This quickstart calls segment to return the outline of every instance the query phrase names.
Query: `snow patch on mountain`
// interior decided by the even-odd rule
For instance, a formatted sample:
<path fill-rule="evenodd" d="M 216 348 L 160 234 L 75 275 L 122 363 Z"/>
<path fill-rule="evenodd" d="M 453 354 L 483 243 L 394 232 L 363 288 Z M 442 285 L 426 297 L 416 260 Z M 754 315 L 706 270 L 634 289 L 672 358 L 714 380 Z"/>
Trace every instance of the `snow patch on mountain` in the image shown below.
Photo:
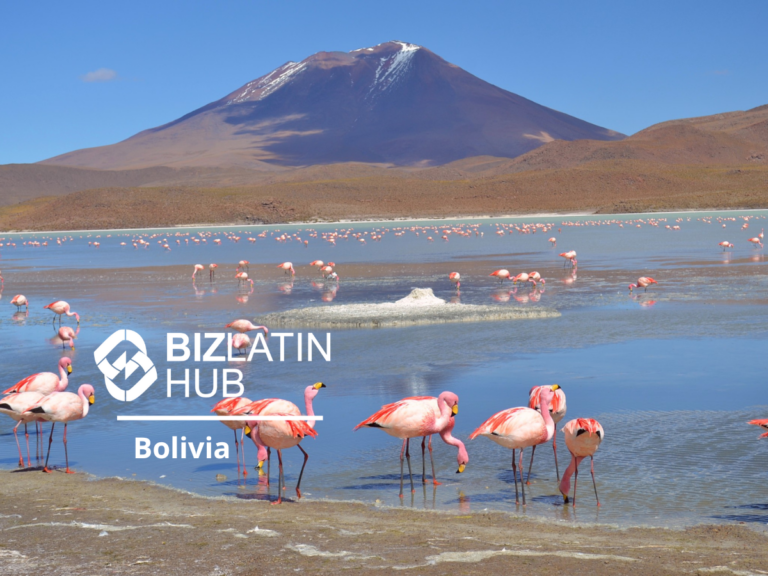
<path fill-rule="evenodd" d="M 266 97 L 293 79 L 307 67 L 307 63 L 288 62 L 265 76 L 249 83 L 237 94 L 235 94 L 226 104 L 235 104 L 247 101 L 259 101 Z"/>
<path fill-rule="evenodd" d="M 403 42 L 395 41 L 394 43 L 400 45 L 400 49 L 392 54 L 381 58 L 375 74 L 375 77 L 369 95 L 377 89 L 381 92 L 385 91 L 397 83 L 400 79 L 404 77 L 411 64 L 414 56 L 420 48 L 420 46 Z"/>

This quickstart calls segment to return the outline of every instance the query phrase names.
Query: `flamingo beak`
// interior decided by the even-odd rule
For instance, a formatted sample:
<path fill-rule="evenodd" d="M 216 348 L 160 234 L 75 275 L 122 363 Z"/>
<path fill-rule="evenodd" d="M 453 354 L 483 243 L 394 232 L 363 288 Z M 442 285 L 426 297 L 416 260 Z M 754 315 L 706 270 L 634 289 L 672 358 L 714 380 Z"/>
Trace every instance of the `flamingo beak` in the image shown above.
<path fill-rule="evenodd" d="M 244 428 L 244 434 L 250 436 L 251 432 L 252 431 L 250 426 L 247 423 Z"/>
<path fill-rule="evenodd" d="M 68 365 L 67 368 L 67 373 L 70 374 L 71 374 L 73 370 L 71 365 Z"/>
<path fill-rule="evenodd" d="M 554 392 L 555 391 L 562 388 L 557 384 L 555 384 L 551 386 L 551 388 Z"/>
<path fill-rule="evenodd" d="M 259 462 L 256 468 L 258 471 L 258 475 L 261 476 L 265 476 L 266 474 L 263 470 L 263 461 L 259 461 Z"/>
<path fill-rule="evenodd" d="M 563 494 L 564 504 L 568 504 L 569 503 L 569 499 L 567 494 Z"/>
<path fill-rule="evenodd" d="M 456 473 L 459 474 L 464 472 L 466 466 L 464 465 L 466 464 L 460 464 Z"/>
<path fill-rule="evenodd" d="M 314 388 L 318 390 L 326 386 L 325 384 L 321 382 L 316 382 L 318 383 L 314 384 Z"/>
<path fill-rule="evenodd" d="M 457 415 L 459 411 L 458 404 L 457 402 L 452 408 L 452 415 Z"/>
<path fill-rule="evenodd" d="M 89 404 L 91 404 L 91 405 L 95 403 L 95 398 L 94 394 L 90 394 L 88 398 Z"/>

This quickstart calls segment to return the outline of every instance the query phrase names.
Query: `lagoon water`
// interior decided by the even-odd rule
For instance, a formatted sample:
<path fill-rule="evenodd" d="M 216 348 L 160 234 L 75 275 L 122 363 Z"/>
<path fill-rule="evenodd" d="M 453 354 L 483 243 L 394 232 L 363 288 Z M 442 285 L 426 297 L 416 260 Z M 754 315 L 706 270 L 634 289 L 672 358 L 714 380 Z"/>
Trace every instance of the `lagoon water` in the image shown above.
<path fill-rule="evenodd" d="M 201 389 L 210 389 L 212 368 L 241 368 L 248 398 L 282 397 L 303 406 L 303 388 L 320 380 L 327 384 L 315 400 L 319 437 L 302 442 L 310 456 L 302 486 L 304 496 L 457 511 L 501 510 L 550 519 L 573 519 L 627 525 L 681 526 L 704 522 L 768 523 L 768 441 L 758 441 L 759 430 L 745 421 L 767 417 L 768 269 L 763 251 L 746 242 L 763 228 L 768 212 L 530 218 L 183 229 L 140 232 L 159 235 L 145 248 L 134 249 L 130 241 L 140 231 L 4 235 L 0 264 L 5 283 L 0 299 L 0 384 L 7 387 L 33 372 L 53 371 L 62 353 L 74 359 L 70 391 L 87 382 L 96 387 L 96 402 L 87 418 L 69 426 L 70 465 L 93 474 L 149 480 L 206 495 L 275 498 L 276 464 L 270 489 L 257 482 L 254 444 L 247 443 L 248 481 L 238 480 L 231 431 L 218 422 L 117 422 L 116 415 L 207 415 L 215 399 L 166 397 L 165 369 L 201 368 Z M 456 298 L 447 273 L 462 272 L 461 303 L 519 307 L 545 306 L 562 312 L 559 318 L 332 331 L 332 361 L 297 362 L 295 345 L 286 340 L 286 361 L 279 362 L 279 342 L 269 339 L 274 363 L 257 355 L 252 363 L 168 363 L 165 357 L 166 332 L 223 332 L 227 322 L 300 307 L 395 301 L 417 287 L 430 287 L 442 299 Z M 602 508 L 596 509 L 587 463 L 582 465 L 576 512 L 563 504 L 557 489 L 551 444 L 537 449 L 527 508 L 515 506 L 509 452 L 483 438 L 467 441 L 468 436 L 486 417 L 503 408 L 525 405 L 532 385 L 560 383 L 569 399 L 566 421 L 576 417 L 597 417 L 607 434 L 594 460 Z M 456 475 L 456 450 L 433 439 L 439 487 L 422 486 L 419 441 L 411 446 L 417 493 L 398 499 L 400 442 L 375 429 L 351 430 L 382 405 L 406 396 L 438 394 L 449 389 L 461 397 L 453 435 L 467 442 L 470 462 L 464 474 Z M 132 328 L 143 337 L 161 378 L 136 402 L 122 403 L 109 396 L 92 356 L 95 348 L 117 329 Z M 134 439 L 138 436 L 169 443 L 173 436 L 230 443 L 230 460 L 134 458 Z M 57 299 L 67 300 L 82 319 L 74 353 L 52 342 L 51 314 L 42 306 Z M 544 289 L 500 287 L 489 272 L 504 267 L 515 273 L 537 269 L 547 281 Z M 447 242 L 436 232 L 394 236 L 393 228 L 477 224 L 469 238 L 451 233 Z M 11 419 L 0 420 L 0 465 L 13 469 L 18 460 Z M 319 232 L 346 229 L 369 233 L 364 244 L 351 237 L 333 245 L 307 234 L 310 228 Z M 341 280 L 337 291 L 307 264 L 316 258 L 335 261 Z M 537 222 L 555 224 L 549 233 L 497 235 L 497 227 Z M 285 451 L 287 496 L 291 498 L 302 460 L 299 450 Z M 249 259 L 254 290 L 240 289 L 233 277 L 237 262 Z M 629 296 L 627 285 L 642 275 L 654 276 L 660 285 Z M 219 263 L 216 282 L 209 282 L 207 269 L 193 284 L 192 264 Z M 9 302 L 19 292 L 32 302 L 29 315 L 17 315 Z M 176 233 L 211 233 L 206 242 L 176 244 Z M 563 267 L 559 252 L 578 251 L 578 273 Z M 292 284 L 274 265 L 287 260 L 298 267 Z M 63 245 L 24 246 L 22 242 L 67 236 Z M 561 432 L 557 437 L 561 472 L 570 460 Z M 52 463 L 64 466 L 59 430 L 53 444 Z M 277 235 L 297 232 L 311 243 L 274 241 Z M 370 239 L 371 231 L 390 229 L 379 242 Z M 736 246 L 725 254 L 717 243 L 728 239 Z M 299 328 L 285 331 L 324 334 L 325 330 Z M 168 237 L 171 251 L 163 250 L 156 240 Z M 239 243 L 226 238 L 224 232 L 240 235 Z M 557 249 L 546 240 L 557 236 Z"/>

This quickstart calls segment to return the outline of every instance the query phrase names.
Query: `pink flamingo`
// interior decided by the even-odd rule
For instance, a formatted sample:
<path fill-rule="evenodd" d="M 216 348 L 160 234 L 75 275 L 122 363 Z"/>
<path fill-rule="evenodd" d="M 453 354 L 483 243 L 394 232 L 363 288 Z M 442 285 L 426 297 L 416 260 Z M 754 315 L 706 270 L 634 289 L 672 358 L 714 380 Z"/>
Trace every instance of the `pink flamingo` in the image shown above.
<path fill-rule="evenodd" d="M 291 262 L 285 262 L 278 265 L 277 266 L 277 267 L 283 269 L 285 272 L 285 274 L 291 273 L 291 276 L 295 275 L 295 271 Z"/>
<path fill-rule="evenodd" d="M 55 315 L 58 315 L 59 319 L 59 323 L 61 326 L 61 319 L 62 315 L 66 314 L 68 316 L 75 316 L 78 324 L 80 323 L 80 318 L 78 313 L 70 311 L 70 305 L 65 301 L 56 301 L 52 303 L 43 307 L 43 309 L 50 309 Z M 52 318 L 55 324 L 56 316 Z"/>
<path fill-rule="evenodd" d="M 652 278 L 648 277 L 639 277 L 636 284 L 629 284 L 629 291 L 632 292 L 633 288 L 637 288 L 641 287 L 644 288 L 644 291 L 647 291 L 647 287 L 653 284 L 658 284 L 658 282 Z"/>
<path fill-rule="evenodd" d="M 17 434 L 18 427 L 23 421 L 25 425 L 25 434 L 27 446 L 27 467 L 31 466 L 31 462 L 29 448 L 29 434 L 27 428 L 27 424 L 36 418 L 24 415 L 25 411 L 34 406 L 45 396 L 38 392 L 23 392 L 9 395 L 0 400 L 0 412 L 9 416 L 17 422 L 13 430 L 19 452 L 19 468 L 24 466 L 23 457 Z"/>
<path fill-rule="evenodd" d="M 238 350 L 241 354 L 245 354 L 245 350 L 251 345 L 251 341 L 248 335 L 244 333 L 238 333 L 233 336 L 232 343 L 232 348 Z"/>
<path fill-rule="evenodd" d="M 22 294 L 18 294 L 11 300 L 11 304 L 16 306 L 18 312 L 22 306 L 26 307 L 26 311 L 28 312 L 29 303 L 26 297 Z"/>
<path fill-rule="evenodd" d="M 455 284 L 457 293 L 460 289 L 461 281 L 461 277 L 459 272 L 453 272 L 449 274 L 449 279 L 451 282 Z"/>
<path fill-rule="evenodd" d="M 238 319 L 226 325 L 225 328 L 230 328 L 237 332 L 244 333 L 251 331 L 259 330 L 263 330 L 264 334 L 268 336 L 269 332 L 268 328 L 264 326 L 256 325 L 249 321 L 244 319 Z"/>
<path fill-rule="evenodd" d="M 571 250 L 566 252 L 561 253 L 558 255 L 564 258 L 564 267 L 568 261 L 570 262 L 572 267 L 575 267 L 577 264 L 576 255 L 576 251 Z"/>
<path fill-rule="evenodd" d="M 754 248 L 758 248 L 758 247 L 762 248 L 763 246 L 762 242 L 760 237 L 754 237 L 747 240 L 752 243 Z"/>
<path fill-rule="evenodd" d="M 249 261 L 245 260 L 241 260 L 238 264 L 237 269 L 235 270 L 240 271 L 241 269 L 250 271 L 249 270 Z"/>
<path fill-rule="evenodd" d="M 215 280 L 215 272 L 218 267 L 218 265 L 214 263 L 210 263 L 212 264 L 209 264 L 209 280 L 211 281 Z"/>
<path fill-rule="evenodd" d="M 568 495 L 570 488 L 570 477 L 575 474 L 574 485 L 573 506 L 576 506 L 576 488 L 578 476 L 578 467 L 581 461 L 589 455 L 591 462 L 591 473 L 598 507 L 600 504 L 596 487 L 594 472 L 594 461 L 593 457 L 604 437 L 604 430 L 597 420 L 586 418 L 579 418 L 569 421 L 563 428 L 566 444 L 571 454 L 571 461 L 563 476 L 560 486 L 560 490 L 564 498 L 564 503 L 568 504 Z"/>
<path fill-rule="evenodd" d="M 500 269 L 491 273 L 490 276 L 494 276 L 498 278 L 499 278 L 501 284 L 505 279 L 509 279 L 512 277 L 511 276 L 510 272 L 506 269 Z"/>
<path fill-rule="evenodd" d="M 310 263 L 310 266 L 313 266 L 318 268 L 319 270 L 322 269 L 325 264 L 322 260 L 315 260 Z"/>
<path fill-rule="evenodd" d="M 64 430 L 63 441 L 65 450 L 66 468 L 66 473 L 73 473 L 69 468 L 68 463 L 67 440 L 67 427 L 69 422 L 81 419 L 87 416 L 90 407 L 95 401 L 95 390 L 90 384 L 84 384 L 79 387 L 77 394 L 66 392 L 57 392 L 44 397 L 37 405 L 24 412 L 31 413 L 44 420 L 52 422 L 48 451 L 43 471 L 50 474 L 51 470 L 47 468 L 55 423 L 64 422 Z"/>
<path fill-rule="evenodd" d="M 549 407 L 550 414 L 554 423 L 554 432 L 552 437 L 553 443 L 554 458 L 556 467 L 557 480 L 560 480 L 556 446 L 556 441 L 557 425 L 565 416 L 567 409 L 565 392 L 558 386 Z M 540 396 L 542 388 L 549 386 L 534 386 L 529 393 L 529 408 L 536 410 L 540 412 Z M 536 447 L 535 444 L 532 448 L 531 459 L 526 483 L 530 485 L 530 475 Z"/>
<path fill-rule="evenodd" d="M 195 279 L 198 272 L 202 272 L 204 270 L 204 266 L 201 264 L 195 264 L 194 267 L 192 275 L 192 279 L 194 280 Z"/>
<path fill-rule="evenodd" d="M 74 340 L 77 336 L 77 334 L 71 327 L 67 326 L 62 326 L 58 331 L 58 336 L 62 343 L 62 349 L 65 349 L 65 345 L 68 343 L 73 351 L 75 350 Z"/>
<path fill-rule="evenodd" d="M 235 398 L 226 398 L 215 404 L 211 411 L 220 416 L 226 416 L 233 415 L 234 411 L 251 403 L 251 400 L 245 397 L 237 397 Z M 244 477 L 248 474 L 245 462 L 244 447 L 244 430 L 246 425 L 245 421 L 222 421 L 223 424 L 234 431 L 238 472 L 240 474 L 240 451 L 238 447 L 238 438 L 237 431 L 241 430 L 240 443 L 240 447 L 242 447 L 242 467 Z"/>
<path fill-rule="evenodd" d="M 554 237 L 552 237 L 548 240 L 551 244 L 551 246 L 555 247 L 557 243 L 557 239 Z"/>
<path fill-rule="evenodd" d="M 267 477 L 267 484 L 269 484 L 269 461 L 272 447 L 277 450 L 279 462 L 278 495 L 277 505 L 282 502 L 282 492 L 285 488 L 282 461 L 282 450 L 295 446 L 299 448 L 304 455 L 304 459 L 298 480 L 296 489 L 297 497 L 301 498 L 300 485 L 305 467 L 309 457 L 305 450 L 300 446 L 301 440 L 306 436 L 316 437 L 317 433 L 314 429 L 315 421 L 293 421 L 278 420 L 274 421 L 258 421 L 248 422 L 245 433 L 249 435 L 259 450 L 259 461 L 258 468 L 261 476 L 265 458 L 268 464 Z M 301 412 L 297 406 L 290 401 L 272 398 L 256 401 L 239 409 L 236 413 L 243 414 L 265 416 L 301 416 Z M 306 414 L 314 417 L 313 401 L 321 389 L 327 387 L 324 383 L 318 382 L 313 385 L 306 387 L 304 393 Z"/>
<path fill-rule="evenodd" d="M 357 425 L 354 430 L 364 427 L 381 428 L 389 435 L 403 439 L 400 458 L 401 469 L 400 488 L 400 497 L 403 498 L 403 483 L 404 479 L 403 454 L 408 462 L 411 491 L 414 491 L 409 449 L 411 438 L 430 436 L 435 433 L 440 434 L 445 442 L 458 448 L 458 474 L 463 472 L 469 460 L 464 444 L 450 435 L 453 425 L 453 418 L 458 412 L 458 395 L 445 390 L 437 397 L 409 397 L 384 406 L 378 411 Z M 436 480 L 430 441 L 430 456 L 432 461 L 433 482 Z"/>
<path fill-rule="evenodd" d="M 766 429 L 767 431 L 768 429 L 768 419 L 763 419 L 761 420 L 753 420 L 747 423 L 751 425 L 756 425 Z M 762 434 L 759 438 L 768 438 L 768 432 Z"/>
<path fill-rule="evenodd" d="M 37 373 L 24 378 L 13 386 L 5 390 L 2 394 L 12 394 L 26 392 L 38 392 L 44 395 L 47 395 L 53 392 L 62 392 L 67 388 L 68 382 L 68 374 L 72 374 L 72 363 L 71 359 L 67 357 L 63 357 L 58 361 L 59 371 L 59 376 L 50 372 Z"/>
<path fill-rule="evenodd" d="M 512 449 L 512 467 L 515 484 L 516 496 L 516 503 L 520 504 L 517 483 L 517 469 L 515 455 L 516 449 L 520 449 L 520 456 L 519 461 L 523 501 L 526 506 L 525 485 L 523 481 L 523 452 L 524 448 L 544 443 L 550 440 L 554 434 L 555 425 L 550 413 L 549 407 L 559 386 L 556 384 L 549 387 L 543 387 L 539 394 L 540 413 L 530 408 L 524 407 L 511 408 L 497 413 L 487 420 L 470 435 L 470 439 L 474 439 L 479 435 L 483 435 L 505 448 Z"/>
<path fill-rule="evenodd" d="M 727 249 L 731 249 L 735 246 L 733 244 L 728 241 L 723 241 L 718 244 L 719 246 L 723 247 L 723 251 L 725 251 Z"/>
<path fill-rule="evenodd" d="M 542 285 L 546 283 L 546 280 L 541 278 L 541 277 L 540 273 L 536 271 L 531 271 L 533 272 L 528 273 L 529 279 L 529 281 L 533 282 L 534 286 L 535 287 L 537 283 L 541 283 Z"/>

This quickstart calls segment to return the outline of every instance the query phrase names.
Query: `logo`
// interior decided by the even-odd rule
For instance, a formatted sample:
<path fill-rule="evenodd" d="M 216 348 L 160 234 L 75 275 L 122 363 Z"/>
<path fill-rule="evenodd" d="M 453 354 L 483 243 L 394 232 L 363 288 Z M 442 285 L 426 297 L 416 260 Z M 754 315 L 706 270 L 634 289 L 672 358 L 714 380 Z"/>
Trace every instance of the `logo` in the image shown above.
<path fill-rule="evenodd" d="M 99 369 L 104 375 L 107 390 L 112 397 L 120 401 L 133 401 L 142 395 L 157 379 L 157 371 L 147 354 L 146 344 L 140 335 L 133 330 L 117 330 L 103 342 L 94 352 L 94 359 Z M 114 384 L 114 379 L 124 370 L 126 379 L 130 377 L 139 367 L 145 372 L 140 380 L 127 391 Z M 139 349 L 128 361 L 126 351 L 111 364 L 107 358 L 114 349 L 124 341 L 129 341 Z"/>

